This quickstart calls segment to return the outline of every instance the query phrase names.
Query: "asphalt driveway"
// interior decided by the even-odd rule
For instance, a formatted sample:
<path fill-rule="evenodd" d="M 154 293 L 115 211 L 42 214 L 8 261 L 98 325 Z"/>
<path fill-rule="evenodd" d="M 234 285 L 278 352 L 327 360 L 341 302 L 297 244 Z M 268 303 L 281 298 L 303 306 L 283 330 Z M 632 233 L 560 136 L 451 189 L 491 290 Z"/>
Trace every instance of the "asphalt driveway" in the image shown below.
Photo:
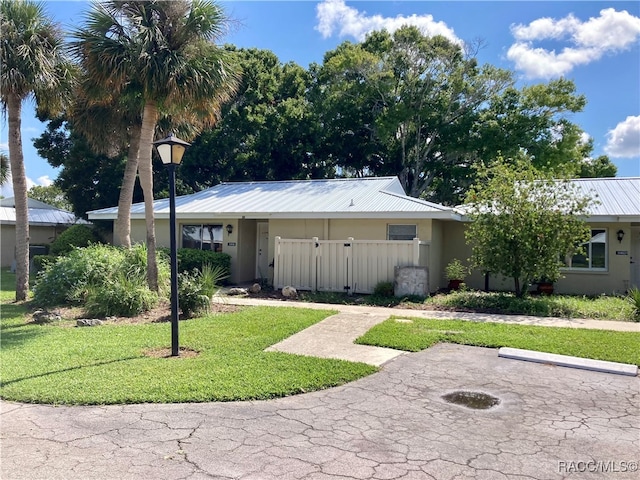
<path fill-rule="evenodd" d="M 189 479 L 461 479 L 530 479 L 588 478 L 636 479 L 640 447 L 640 378 L 600 373 L 498 358 L 496 349 L 441 344 L 422 352 L 400 356 L 386 364 L 379 373 L 339 388 L 271 401 L 197 404 L 58 407 L 1 402 L 1 479 Z M 501 403 L 489 410 L 475 410 L 443 401 L 442 395 L 459 390 L 481 391 L 499 398 Z"/>

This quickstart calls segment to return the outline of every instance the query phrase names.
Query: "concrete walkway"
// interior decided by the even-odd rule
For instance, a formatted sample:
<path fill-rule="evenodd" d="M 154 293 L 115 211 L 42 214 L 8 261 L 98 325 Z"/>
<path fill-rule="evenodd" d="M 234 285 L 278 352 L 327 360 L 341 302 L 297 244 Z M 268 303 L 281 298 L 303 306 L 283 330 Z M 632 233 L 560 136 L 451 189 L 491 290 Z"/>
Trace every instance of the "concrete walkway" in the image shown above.
<path fill-rule="evenodd" d="M 213 298 L 215 302 L 239 305 L 264 305 L 276 307 L 292 307 L 331 310 L 335 310 L 339 312 L 267 349 L 269 351 L 276 351 L 327 358 L 334 358 L 352 361 L 358 361 L 379 366 L 404 353 L 393 349 L 353 344 L 354 340 L 367 332 L 370 328 L 392 316 L 410 318 L 457 319 L 478 322 L 490 322 L 551 327 L 561 327 L 640 332 L 640 323 L 583 319 L 572 319 L 549 317 L 539 317 L 520 315 L 505 315 L 427 310 L 404 309 L 353 305 L 325 304 L 294 301 L 284 301 L 235 296 L 220 295 Z"/>

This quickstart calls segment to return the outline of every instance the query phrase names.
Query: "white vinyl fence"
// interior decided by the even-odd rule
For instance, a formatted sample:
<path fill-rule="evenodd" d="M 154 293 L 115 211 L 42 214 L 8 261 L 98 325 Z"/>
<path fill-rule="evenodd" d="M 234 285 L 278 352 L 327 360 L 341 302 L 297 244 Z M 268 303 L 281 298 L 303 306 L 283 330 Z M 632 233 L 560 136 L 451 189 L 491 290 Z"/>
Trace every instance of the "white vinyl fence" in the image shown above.
<path fill-rule="evenodd" d="M 274 287 L 279 288 L 289 285 L 301 290 L 324 291 L 355 293 L 372 293 L 377 283 L 385 281 L 394 281 L 394 266 L 429 266 L 429 244 L 416 238 L 412 241 L 393 241 L 355 240 L 351 238 L 344 240 L 320 240 L 316 237 L 309 239 L 284 239 L 275 236 L 274 275 Z"/>

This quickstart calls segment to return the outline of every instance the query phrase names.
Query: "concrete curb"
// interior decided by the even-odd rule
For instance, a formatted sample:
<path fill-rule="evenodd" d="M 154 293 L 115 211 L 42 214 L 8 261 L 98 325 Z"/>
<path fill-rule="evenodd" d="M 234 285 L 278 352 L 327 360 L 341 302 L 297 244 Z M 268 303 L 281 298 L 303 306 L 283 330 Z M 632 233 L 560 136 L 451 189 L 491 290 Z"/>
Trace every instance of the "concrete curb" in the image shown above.
<path fill-rule="evenodd" d="M 506 347 L 499 348 L 498 356 L 503 358 L 555 365 L 560 366 L 621 375 L 633 376 L 637 376 L 638 372 L 638 367 L 634 365 L 598 360 L 589 359 L 549 353 Z"/>

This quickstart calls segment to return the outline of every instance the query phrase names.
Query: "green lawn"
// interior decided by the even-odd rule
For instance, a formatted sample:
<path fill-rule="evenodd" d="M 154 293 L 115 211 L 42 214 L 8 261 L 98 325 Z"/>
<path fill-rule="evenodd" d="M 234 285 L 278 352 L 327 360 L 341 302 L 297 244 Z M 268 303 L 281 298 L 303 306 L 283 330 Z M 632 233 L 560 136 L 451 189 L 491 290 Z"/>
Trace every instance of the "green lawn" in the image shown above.
<path fill-rule="evenodd" d="M 170 323 L 131 324 L 123 325 L 106 324 L 97 327 L 74 328 L 64 321 L 60 324 L 38 325 L 26 322 L 24 306 L 7 302 L 7 295 L 3 294 L 0 327 L 0 357 L 1 373 L 0 396 L 6 400 L 59 404 L 96 404 L 193 402 L 265 399 L 322 389 L 342 384 L 375 372 L 376 368 L 364 364 L 262 351 L 267 347 L 325 318 L 334 312 L 305 309 L 254 307 L 233 313 L 214 315 L 180 322 L 180 345 L 199 352 L 196 357 L 160 358 L 149 357 L 146 352 L 170 347 Z M 12 283 L 4 277 L 3 288 Z"/>
<path fill-rule="evenodd" d="M 2 367 L 2 382 L 0 394 L 4 399 L 29 402 L 61 404 L 103 404 L 159 402 L 193 402 L 265 399 L 321 389 L 345 383 L 374 372 L 375 368 L 362 364 L 277 353 L 264 353 L 265 348 L 325 318 L 332 312 L 303 309 L 254 307 L 238 312 L 180 322 L 180 345 L 197 351 L 198 355 L 192 358 L 155 358 L 145 355 L 146 351 L 168 347 L 170 340 L 170 323 L 135 325 L 105 325 L 89 328 L 80 328 L 26 324 L 19 308 L 3 305 L 0 360 Z"/>
<path fill-rule="evenodd" d="M 362 344 L 380 346 L 409 351 L 419 351 L 440 342 L 445 342 L 486 347 L 512 347 L 559 354 L 640 365 L 640 333 L 566 328 L 556 328 L 495 323 L 472 322 L 459 320 L 419 319 L 421 318 L 403 319 L 393 317 L 374 327 L 356 342 Z"/>

